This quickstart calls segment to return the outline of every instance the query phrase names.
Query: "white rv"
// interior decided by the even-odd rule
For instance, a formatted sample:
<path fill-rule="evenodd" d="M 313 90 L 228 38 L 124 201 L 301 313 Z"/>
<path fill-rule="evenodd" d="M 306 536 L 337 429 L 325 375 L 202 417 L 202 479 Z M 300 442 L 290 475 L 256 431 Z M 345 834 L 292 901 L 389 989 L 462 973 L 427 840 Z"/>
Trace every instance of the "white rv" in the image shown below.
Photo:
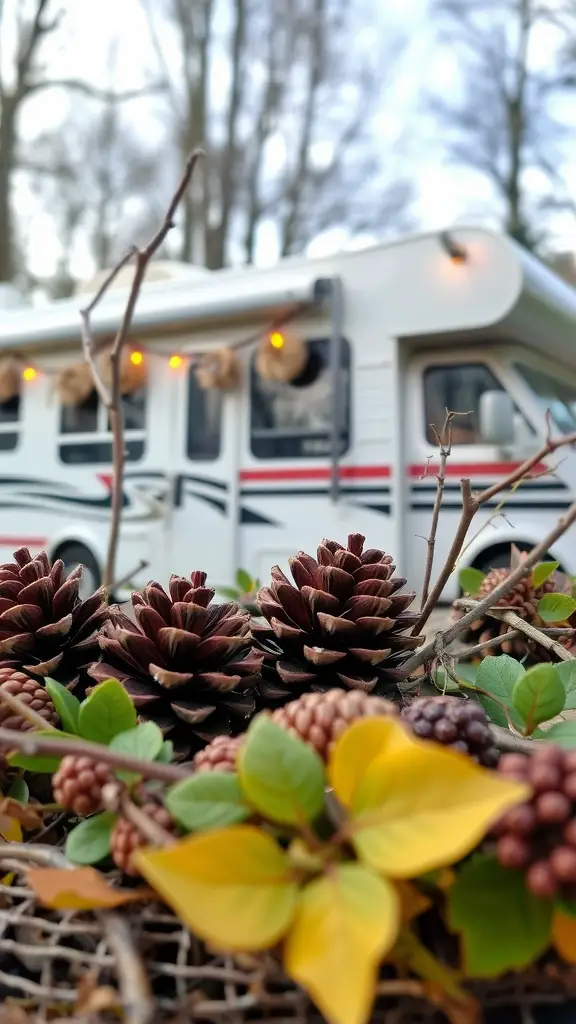
<path fill-rule="evenodd" d="M 319 260 L 289 259 L 272 268 L 183 273 L 144 285 L 129 339 L 147 366 L 147 386 L 126 400 L 127 462 L 118 576 L 129 573 L 142 558 L 149 564 L 134 583 L 204 568 L 215 586 L 230 584 L 239 566 L 265 579 L 271 563 L 284 562 L 298 549 L 313 551 L 322 536 L 343 540 L 351 530 L 365 533 L 369 543 L 389 550 L 415 589 L 421 583 L 435 489 L 433 424 L 441 426 L 446 408 L 471 413 L 456 421 L 437 548 L 438 565 L 444 559 L 460 510 L 459 478 L 470 477 L 475 488 L 497 480 L 538 445 L 545 432 L 547 409 L 558 433 L 576 430 L 576 292 L 507 239 L 483 230 L 460 228 L 449 235 L 430 234 Z M 0 561 L 9 560 L 13 549 L 23 544 L 89 566 L 88 586 L 97 584 L 105 558 L 110 514 L 111 438 L 105 413 L 94 393 L 78 406 L 62 408 L 53 390 L 54 372 L 81 357 L 79 308 L 85 295 L 40 309 L 12 310 L 0 314 L 0 354 L 15 353 L 24 369 L 20 395 L 0 406 Z M 539 474 L 506 496 L 506 515 L 477 530 L 495 511 L 499 498 L 477 518 L 462 564 L 503 565 L 511 542 L 530 546 L 542 538 L 576 494 L 576 451 L 563 451 L 547 476 Z M 292 384 L 269 384 L 255 371 L 254 352 L 259 339 L 272 329 L 299 336 L 309 350 L 306 368 Z M 198 353 L 222 346 L 237 347 L 244 372 L 236 390 L 201 390 L 194 370 Z M 127 294 L 122 288 L 109 292 L 92 316 L 97 337 L 111 337 L 119 322 Z M 568 573 L 576 574 L 576 535 L 573 527 L 552 552 Z M 454 576 L 443 595 L 450 600 L 458 588 Z"/>

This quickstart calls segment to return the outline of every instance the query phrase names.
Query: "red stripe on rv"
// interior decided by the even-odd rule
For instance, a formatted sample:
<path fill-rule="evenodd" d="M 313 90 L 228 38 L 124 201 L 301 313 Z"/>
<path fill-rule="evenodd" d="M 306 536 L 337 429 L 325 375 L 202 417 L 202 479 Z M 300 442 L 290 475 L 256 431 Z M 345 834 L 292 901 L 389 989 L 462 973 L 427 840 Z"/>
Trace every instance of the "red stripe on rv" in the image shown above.
<path fill-rule="evenodd" d="M 0 536 L 0 547 L 4 547 L 17 548 L 21 547 L 42 548 L 46 547 L 48 542 L 47 538 L 41 537 L 36 537 Z"/>
<path fill-rule="evenodd" d="M 262 469 L 249 469 L 240 471 L 240 480 L 246 482 L 313 481 L 322 481 L 330 479 L 332 471 L 329 467 L 308 468 Z M 452 464 L 448 463 L 446 467 L 446 476 L 470 477 L 487 476 L 506 476 L 518 469 L 522 463 L 486 463 Z M 340 466 L 338 476 L 342 479 L 371 479 L 390 478 L 392 474 L 390 466 Z M 433 476 L 440 467 L 430 464 L 426 465 L 412 465 L 407 468 L 408 477 L 419 478 L 426 476 Z M 532 476 L 548 472 L 548 468 L 543 464 L 539 464 L 532 469 Z"/>

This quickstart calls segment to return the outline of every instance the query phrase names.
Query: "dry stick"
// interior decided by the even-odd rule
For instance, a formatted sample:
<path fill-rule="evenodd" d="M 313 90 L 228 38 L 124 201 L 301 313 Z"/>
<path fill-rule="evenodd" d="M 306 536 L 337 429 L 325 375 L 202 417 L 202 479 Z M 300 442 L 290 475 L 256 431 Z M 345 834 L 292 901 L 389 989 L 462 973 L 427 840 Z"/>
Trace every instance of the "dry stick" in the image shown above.
<path fill-rule="evenodd" d="M 521 618 L 517 613 L 510 609 L 502 609 L 494 607 L 487 612 L 490 617 L 500 620 L 512 626 L 514 631 L 522 633 L 538 644 L 557 655 L 560 660 L 567 661 L 576 660 L 572 654 L 552 637 Z M 465 607 L 470 610 L 476 610 L 478 602 L 463 599 L 456 602 L 458 607 Z M 502 635 L 502 641 L 510 639 L 511 633 L 509 632 Z"/>
<path fill-rule="evenodd" d="M 502 480 L 483 490 L 478 495 L 473 495 L 469 479 L 461 480 L 462 503 L 463 507 L 459 524 L 446 561 L 413 629 L 412 634 L 417 636 L 434 609 L 455 566 L 465 541 L 467 532 L 474 517 L 480 508 L 504 489 L 509 488 L 522 479 L 539 463 L 547 456 L 563 446 L 576 444 L 576 431 L 554 441 L 549 437 L 540 449 Z M 540 554 L 547 555 L 547 547 Z M 554 535 L 555 541 L 562 534 Z M 548 544 L 553 543 L 549 539 Z M 421 660 L 418 664 L 424 664 Z"/>
<path fill-rule="evenodd" d="M 451 453 L 452 435 L 451 424 L 453 417 L 460 414 L 446 410 L 446 415 L 441 435 L 432 427 L 436 436 L 437 443 L 440 450 L 440 463 L 438 472 L 436 476 L 437 486 L 430 531 L 427 541 L 427 555 L 421 601 L 421 611 L 425 607 L 428 595 L 430 582 L 433 566 L 437 531 L 444 490 L 446 462 Z"/>
<path fill-rule="evenodd" d="M 565 514 L 560 517 L 556 525 L 544 539 L 529 552 L 517 568 L 510 573 L 486 598 L 479 602 L 458 621 L 442 632 L 438 632 L 433 640 L 425 645 L 403 664 L 402 669 L 408 674 L 433 658 L 438 651 L 446 647 L 475 621 L 487 613 L 510 591 L 516 586 L 547 553 L 552 544 L 556 542 L 576 520 L 576 502 L 574 502 Z M 571 435 L 574 444 L 576 437 Z"/>
<path fill-rule="evenodd" d="M 134 246 L 122 258 L 103 283 L 97 294 L 86 308 L 81 310 L 83 351 L 93 376 L 95 387 L 108 411 L 112 433 L 113 469 L 111 522 L 106 564 L 103 583 L 108 588 L 113 581 L 120 527 L 123 494 L 125 457 L 124 442 L 124 421 L 121 390 L 121 368 L 122 350 L 128 336 L 135 308 L 148 264 L 174 225 L 174 215 L 188 188 L 195 168 L 203 154 L 202 150 L 195 150 L 188 159 L 180 182 L 171 200 L 165 217 L 160 227 L 146 247 L 141 249 Z M 101 377 L 95 358 L 95 345 L 90 316 L 119 272 L 132 258 L 136 262 L 131 288 L 121 324 L 116 334 L 110 354 L 111 372 L 111 387 L 107 388 Z"/>
<path fill-rule="evenodd" d="M 85 740 L 60 738 L 61 734 L 56 729 L 53 736 L 41 736 L 33 732 L 23 732 L 0 727 L 0 750 L 11 753 L 17 751 L 27 756 L 43 755 L 62 757 L 68 755 L 87 756 L 111 765 L 116 768 L 134 772 L 143 777 L 171 783 L 180 781 L 191 776 L 191 770 L 182 766 L 160 762 L 149 762 L 114 751 L 105 746 Z"/>
<path fill-rule="evenodd" d="M 147 568 L 150 564 L 148 560 L 141 559 L 137 565 L 132 570 L 113 582 L 110 586 L 110 591 L 114 592 L 118 589 L 128 584 L 136 574 Z"/>

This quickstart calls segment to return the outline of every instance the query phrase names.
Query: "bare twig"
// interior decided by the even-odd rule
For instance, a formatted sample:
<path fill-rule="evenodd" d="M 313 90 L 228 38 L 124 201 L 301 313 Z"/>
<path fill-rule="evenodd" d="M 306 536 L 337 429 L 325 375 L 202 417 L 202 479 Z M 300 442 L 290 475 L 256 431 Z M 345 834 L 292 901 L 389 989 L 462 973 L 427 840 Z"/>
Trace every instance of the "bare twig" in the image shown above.
<path fill-rule="evenodd" d="M 147 568 L 150 564 L 148 560 L 141 559 L 137 565 L 132 570 L 113 582 L 109 588 L 112 593 L 128 584 L 136 574 Z"/>
<path fill-rule="evenodd" d="M 58 730 L 53 725 L 15 695 L 8 692 L 5 687 L 0 687 L 0 702 L 5 704 L 19 717 L 31 723 L 37 729 L 52 731 L 58 734 Z"/>
<path fill-rule="evenodd" d="M 430 582 L 433 566 L 436 539 L 439 517 L 443 499 L 445 480 L 445 472 L 447 460 L 451 453 L 452 437 L 452 421 L 454 417 L 461 414 L 447 410 L 441 435 L 432 427 L 436 436 L 437 443 L 440 450 L 440 465 L 436 475 L 437 485 L 435 501 L 432 516 L 431 526 L 427 542 L 427 557 L 421 599 L 421 610 L 425 607 L 429 591 Z"/>
<path fill-rule="evenodd" d="M 527 459 L 504 478 L 474 496 L 469 480 L 461 480 L 462 500 L 462 511 L 460 521 L 446 561 L 413 629 L 413 635 L 419 633 L 435 607 L 449 578 L 455 567 L 472 520 L 480 508 L 502 491 L 515 485 L 526 477 L 546 457 L 561 447 L 576 444 L 576 432 L 554 440 L 548 435 L 543 445 L 534 455 Z M 548 553 L 546 548 L 542 554 Z"/>
<path fill-rule="evenodd" d="M 540 749 L 545 741 L 540 740 L 536 741 L 524 738 L 509 730 L 503 727 L 490 724 L 489 728 L 496 746 L 500 751 L 505 752 L 533 754 L 535 750 Z"/>
<path fill-rule="evenodd" d="M 510 639 L 512 632 L 516 633 L 520 632 L 538 644 L 555 654 L 561 660 L 568 661 L 576 659 L 569 651 L 546 632 L 539 629 L 530 623 L 524 620 L 514 610 L 494 607 L 486 613 L 491 617 L 503 621 L 514 628 L 500 637 L 502 641 Z M 477 609 L 478 602 L 463 599 L 456 604 L 471 610 Z M 567 629 L 565 634 L 560 630 L 555 632 L 559 635 L 569 635 L 573 630 Z"/>
<path fill-rule="evenodd" d="M 109 783 L 103 787 L 102 794 L 104 808 L 119 813 L 136 827 L 141 834 L 155 846 L 165 847 L 175 842 L 174 837 L 150 817 L 130 799 L 130 795 L 122 784 Z"/>
<path fill-rule="evenodd" d="M 149 762 L 113 751 L 103 745 L 80 739 L 69 740 L 65 738 L 55 729 L 54 736 L 41 736 L 33 732 L 23 732 L 0 727 L 0 750 L 7 752 L 18 751 L 28 756 L 43 755 L 63 757 L 69 754 L 88 756 L 107 763 L 117 768 L 137 773 L 143 777 L 171 783 L 190 777 L 191 770 L 182 766 L 160 762 Z"/>
<path fill-rule="evenodd" d="M 521 635 L 519 630 L 513 629 L 504 634 L 500 634 L 489 639 L 488 640 L 473 646 L 465 648 L 456 652 L 455 657 L 458 659 L 466 658 L 467 659 L 478 654 L 481 654 L 493 647 L 498 646 Z"/>
<path fill-rule="evenodd" d="M 103 403 L 108 410 L 112 434 L 113 468 L 111 521 L 106 564 L 103 583 L 108 588 L 113 581 L 120 527 L 123 494 L 125 454 L 124 445 L 124 422 L 121 389 L 121 370 L 122 350 L 127 338 L 136 305 L 149 262 L 160 247 L 173 226 L 175 213 L 186 193 L 198 162 L 204 154 L 201 150 L 195 150 L 188 159 L 180 182 L 169 204 L 164 220 L 158 230 L 145 248 L 132 247 L 122 258 L 108 276 L 95 297 L 87 307 L 81 311 L 83 348 L 85 357 L 91 370 L 95 386 Z M 101 377 L 95 358 L 95 343 L 90 318 L 92 312 L 119 272 L 133 258 L 135 265 L 132 283 L 121 324 L 114 339 L 110 353 L 111 371 L 111 385 L 108 389 Z"/>
<path fill-rule="evenodd" d="M 548 552 L 550 548 L 567 530 L 576 520 L 576 502 L 574 502 L 565 514 L 561 516 L 555 526 L 543 540 L 531 550 L 517 567 L 488 595 L 458 621 L 452 624 L 447 630 L 437 633 L 433 640 L 425 645 L 403 664 L 403 669 L 408 674 L 431 659 L 441 647 L 447 647 L 458 635 L 469 627 L 474 621 L 483 616 L 492 608 L 522 579 L 528 574 L 531 570 Z M 463 488 L 463 500 L 466 507 L 466 488 Z M 576 442 L 576 435 L 570 435 L 572 443 Z"/>

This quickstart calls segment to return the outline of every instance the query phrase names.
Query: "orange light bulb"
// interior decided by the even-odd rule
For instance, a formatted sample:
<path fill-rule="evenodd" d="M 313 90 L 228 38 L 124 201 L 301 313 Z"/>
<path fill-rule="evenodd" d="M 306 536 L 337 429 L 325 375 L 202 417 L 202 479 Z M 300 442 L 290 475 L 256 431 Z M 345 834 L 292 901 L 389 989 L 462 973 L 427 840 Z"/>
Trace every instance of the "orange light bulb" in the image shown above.
<path fill-rule="evenodd" d="M 132 351 L 130 355 L 130 360 L 134 366 L 141 365 L 143 361 L 143 356 L 142 352 L 138 351 Z"/>
<path fill-rule="evenodd" d="M 37 370 L 33 367 L 27 367 L 23 369 L 22 375 L 23 379 L 28 382 L 35 380 L 37 376 Z"/>
<path fill-rule="evenodd" d="M 179 369 L 183 363 L 183 358 L 179 355 L 175 354 L 170 357 L 168 365 L 171 370 Z"/>
<path fill-rule="evenodd" d="M 279 349 L 283 347 L 285 343 L 284 336 L 279 332 L 273 332 L 270 336 L 270 343 L 274 348 Z"/>

